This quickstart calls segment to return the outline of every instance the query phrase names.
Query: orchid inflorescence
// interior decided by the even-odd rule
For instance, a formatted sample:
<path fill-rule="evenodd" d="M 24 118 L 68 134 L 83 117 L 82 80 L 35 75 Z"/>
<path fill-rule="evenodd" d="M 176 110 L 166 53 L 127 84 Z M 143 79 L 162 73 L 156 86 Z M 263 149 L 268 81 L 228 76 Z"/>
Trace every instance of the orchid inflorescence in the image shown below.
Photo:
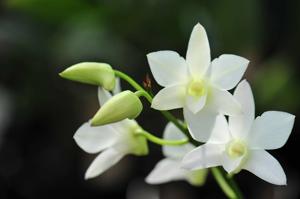
<path fill-rule="evenodd" d="M 189 42 L 186 57 L 184 58 L 174 51 L 161 51 L 149 53 L 147 56 L 151 71 L 157 83 L 164 88 L 157 93 L 154 97 L 134 80 L 123 72 L 113 69 L 109 64 L 92 62 L 79 63 L 68 68 L 60 74 L 62 78 L 98 86 L 98 95 L 100 108 L 93 118 L 81 126 L 74 135 L 75 142 L 87 153 L 100 153 L 91 164 L 85 175 L 86 179 L 98 176 L 115 164 L 128 154 L 143 156 L 149 154 L 147 141 L 162 145 L 162 150 L 165 158 L 158 162 L 155 167 L 146 178 L 146 183 L 157 184 L 178 180 L 185 180 L 195 186 L 204 185 L 209 169 L 228 198 L 242 198 L 242 195 L 232 176 L 243 170 L 247 170 L 264 180 L 270 183 L 278 185 L 286 185 L 286 177 L 284 171 L 278 161 L 266 151 L 282 147 L 286 142 L 292 130 L 295 116 L 286 112 L 268 111 L 255 118 L 255 107 L 253 95 L 249 83 L 245 80 L 241 80 L 249 63 L 248 59 L 235 55 L 225 54 L 211 61 L 209 43 L 204 27 L 198 23 L 193 29 Z M 134 119 L 143 111 L 143 105 L 140 98 L 145 97 L 151 104 L 152 108 L 160 111 L 169 121 L 161 138 L 157 137 L 143 129 Z M 184 121 L 175 118 L 168 110 L 183 108 Z M 121 91 L 120 79 L 126 80 L 136 91 Z M 228 91 L 236 87 L 233 95 Z"/>

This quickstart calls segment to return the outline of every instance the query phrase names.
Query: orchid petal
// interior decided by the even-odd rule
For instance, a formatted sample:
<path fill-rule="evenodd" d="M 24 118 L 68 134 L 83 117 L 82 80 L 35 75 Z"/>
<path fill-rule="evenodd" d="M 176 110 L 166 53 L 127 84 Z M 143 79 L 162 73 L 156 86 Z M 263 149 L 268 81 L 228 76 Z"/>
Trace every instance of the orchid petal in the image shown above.
<path fill-rule="evenodd" d="M 277 185 L 286 185 L 286 177 L 285 173 L 280 164 L 274 157 L 267 152 L 263 150 L 255 150 L 251 151 L 250 156 L 248 160 L 243 167 L 243 169 L 245 169 L 251 172 L 260 178 L 270 183 Z"/>
<path fill-rule="evenodd" d="M 185 179 L 186 171 L 180 168 L 180 161 L 173 160 L 171 159 L 165 158 L 157 163 L 155 167 L 151 172 L 146 178 L 146 182 L 150 184 L 158 184 L 165 183 L 170 181 L 181 180 Z"/>
<path fill-rule="evenodd" d="M 195 114 L 188 109 L 189 108 L 184 107 L 184 117 L 187 123 L 189 131 L 193 139 L 194 139 L 201 142 L 206 142 L 210 137 L 216 121 L 217 115 L 217 113 L 213 112 L 208 109 L 205 108 L 200 111 L 196 114 Z"/>
<path fill-rule="evenodd" d="M 176 159 L 180 159 L 188 152 L 195 148 L 193 145 L 188 143 L 189 144 L 186 144 L 178 146 L 172 146 L 164 145 L 163 148 L 163 154 L 167 157 L 173 158 Z M 179 140 L 188 138 L 173 124 L 174 123 L 168 123 L 165 129 L 163 136 L 164 139 L 169 140 Z"/>
<path fill-rule="evenodd" d="M 229 173 L 231 173 L 235 171 L 240 165 L 244 156 L 236 158 L 232 158 L 228 156 L 228 153 L 227 155 L 225 150 L 223 154 L 222 158 L 223 156 L 222 162 L 223 168 Z"/>
<path fill-rule="evenodd" d="M 79 147 L 81 148 L 88 153 L 97 153 L 111 146 L 115 143 L 116 139 L 116 133 L 111 126 L 107 125 L 103 126 L 93 127 L 88 123 L 84 123 L 76 132 L 74 136 L 74 138 Z"/>
<path fill-rule="evenodd" d="M 187 76 L 187 66 L 185 60 L 177 53 L 173 51 L 160 51 L 156 52 L 153 52 L 148 54 L 147 56 L 151 71 L 154 77 L 158 84 L 165 87 L 166 86 L 172 85 L 185 80 Z"/>
<path fill-rule="evenodd" d="M 121 85 L 120 78 L 116 78 L 116 81 L 114 90 L 111 92 L 115 95 L 121 92 L 122 90 Z"/>
<path fill-rule="evenodd" d="M 207 97 L 207 94 L 204 95 L 199 98 L 192 96 L 188 95 L 186 101 L 186 105 L 189 109 L 191 111 L 195 114 L 201 110 L 205 105 Z"/>
<path fill-rule="evenodd" d="M 196 114 L 195 114 L 188 109 L 189 108 L 184 108 L 183 111 L 184 115 L 184 119 L 186 120 L 188 127 L 188 128 L 193 139 L 194 139 L 201 142 L 206 142 L 210 137 L 214 127 L 216 120 L 218 114 L 209 110 L 205 108 L 200 111 Z"/>
<path fill-rule="evenodd" d="M 217 115 L 215 124 L 212 130 L 212 132 L 210 137 L 207 143 L 214 144 L 222 144 L 226 143 L 230 140 L 231 136 L 231 134 L 230 134 L 227 121 L 224 115 L 220 114 L 218 115 Z"/>
<path fill-rule="evenodd" d="M 232 94 L 227 91 L 224 91 L 217 88 L 212 87 L 211 90 L 211 94 L 208 98 L 207 106 L 212 110 L 217 112 L 218 113 L 222 113 L 222 114 L 231 116 L 234 115 L 238 115 L 242 113 L 242 110 L 240 105 L 237 101 L 232 95 Z"/>
<path fill-rule="evenodd" d="M 109 148 L 96 157 L 96 159 L 92 162 L 85 175 L 85 179 L 88 179 L 93 178 L 101 174 L 114 165 L 121 160 L 121 158 L 125 155 L 121 153 L 113 148 Z"/>
<path fill-rule="evenodd" d="M 184 85 L 176 85 L 168 87 L 167 87 L 159 91 L 157 95 L 154 97 L 152 102 L 151 107 L 158 110 L 168 110 L 180 108 L 184 106 L 184 98 L 186 90 Z"/>
<path fill-rule="evenodd" d="M 285 144 L 292 130 L 294 124 L 295 116 L 291 114 L 285 112 L 273 111 L 269 111 L 264 113 L 259 117 L 256 118 L 250 133 L 249 134 L 249 144 L 251 148 L 256 149 L 266 149 L 268 150 L 280 148 Z"/>
<path fill-rule="evenodd" d="M 249 131 L 254 120 L 255 114 L 255 109 L 254 100 L 250 85 L 249 84 L 246 80 L 243 80 L 236 88 L 234 93 L 234 97 L 238 102 L 241 106 L 242 114 L 231 116 L 229 118 L 229 125 L 230 131 L 233 136 L 237 138 L 245 138 Z"/>
<path fill-rule="evenodd" d="M 210 54 L 210 48 L 206 32 L 204 28 L 201 24 L 197 23 L 199 24 L 195 25 L 191 34 L 189 42 L 186 56 L 186 60 L 191 74 L 192 75 L 197 77 L 202 76 L 205 74 L 210 64 L 211 59 Z"/>
<path fill-rule="evenodd" d="M 100 106 L 102 106 L 112 97 L 111 93 L 101 87 L 98 87 L 98 99 Z"/>
<path fill-rule="evenodd" d="M 211 82 L 219 88 L 223 90 L 229 90 L 236 86 L 237 84 L 241 79 L 246 69 L 249 62 L 248 60 L 242 57 L 234 55 L 225 54 L 221 56 L 213 61 L 211 67 L 212 67 L 211 72 Z"/>
<path fill-rule="evenodd" d="M 192 170 L 201 169 L 222 165 L 222 151 L 223 153 L 225 147 L 224 145 L 214 144 L 205 144 L 198 147 L 190 152 L 183 158 L 182 163 L 182 167 L 186 169 Z"/>

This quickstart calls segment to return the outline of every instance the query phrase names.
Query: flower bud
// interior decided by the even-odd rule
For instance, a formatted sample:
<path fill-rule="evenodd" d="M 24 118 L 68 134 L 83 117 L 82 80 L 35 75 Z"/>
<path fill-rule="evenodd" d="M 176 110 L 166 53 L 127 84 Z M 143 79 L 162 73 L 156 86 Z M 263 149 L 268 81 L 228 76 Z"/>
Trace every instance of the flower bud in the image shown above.
<path fill-rule="evenodd" d="M 92 119 L 91 124 L 93 125 L 91 126 L 96 126 L 103 125 L 116 122 L 123 120 L 127 118 L 129 119 L 133 119 L 137 117 L 141 112 L 143 108 L 143 106 L 140 100 L 136 94 L 130 91 L 124 91 L 109 99 L 99 110 Z"/>
<path fill-rule="evenodd" d="M 189 183 L 195 186 L 200 186 L 205 185 L 203 184 L 207 181 L 206 180 L 208 173 L 208 169 L 200 169 L 196 170 L 190 171 L 187 173 L 188 177 L 187 179 Z"/>
<path fill-rule="evenodd" d="M 94 85 L 101 86 L 107 90 L 113 90 L 115 86 L 115 76 L 114 72 L 112 68 L 109 64 L 104 63 L 88 62 L 82 62 L 84 63 L 79 63 L 72 66 L 68 68 L 59 74 L 62 77 L 70 80 Z"/>

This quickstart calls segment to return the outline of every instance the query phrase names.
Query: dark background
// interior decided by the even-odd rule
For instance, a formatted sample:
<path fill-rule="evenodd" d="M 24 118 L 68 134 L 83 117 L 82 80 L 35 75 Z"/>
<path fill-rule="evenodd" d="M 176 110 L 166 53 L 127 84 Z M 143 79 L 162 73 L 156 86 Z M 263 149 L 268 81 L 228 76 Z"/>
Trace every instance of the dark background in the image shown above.
<path fill-rule="evenodd" d="M 76 145 L 72 137 L 78 127 L 84 122 L 91 118 L 98 108 L 96 87 L 76 83 L 61 79 L 57 74 L 69 66 L 82 61 L 93 61 L 106 62 L 134 77 L 138 82 L 142 82 L 149 70 L 146 58 L 148 52 L 168 49 L 178 51 L 181 55 L 185 55 L 188 40 L 193 26 L 199 21 L 206 28 L 210 42 L 213 59 L 224 53 L 238 54 L 251 60 L 245 76 L 253 87 L 256 103 L 256 115 L 268 110 L 282 110 L 298 115 L 300 110 L 300 98 L 299 89 L 300 1 L 258 0 L 201 1 L 141 0 L 108 1 L 92 0 L 1 0 L 0 5 L 0 185 L 0 199 L 13 198 L 120 198 L 137 199 L 226 198 L 210 175 L 205 187 L 195 188 L 184 182 L 177 182 L 156 186 L 151 186 L 144 183 L 144 178 L 152 169 L 158 160 L 162 158 L 160 147 L 150 144 L 151 154 L 145 157 L 128 157 L 100 177 L 88 181 L 84 181 L 84 173 L 95 156 L 87 154 Z M 299 160 L 299 121 L 296 116 L 296 122 L 292 133 L 287 143 L 283 148 L 271 152 L 281 163 L 287 174 L 288 186 L 281 187 L 269 184 L 245 171 L 238 174 L 236 178 L 246 198 L 258 198 L 291 199 L 298 198 L 300 185 Z M 145 129 L 160 135 L 167 121 L 156 112 L 147 108 L 138 120 Z M 181 117 L 181 112 L 174 112 L 177 116 Z M 122 88 L 130 88 L 125 83 Z"/>

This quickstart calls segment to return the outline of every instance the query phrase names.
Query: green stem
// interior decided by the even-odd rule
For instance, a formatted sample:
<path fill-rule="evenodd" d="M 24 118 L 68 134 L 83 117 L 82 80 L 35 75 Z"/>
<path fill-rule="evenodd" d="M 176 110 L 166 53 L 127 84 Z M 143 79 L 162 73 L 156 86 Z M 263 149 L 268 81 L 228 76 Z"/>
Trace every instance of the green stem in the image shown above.
<path fill-rule="evenodd" d="M 176 127 L 182 131 L 193 145 L 198 146 L 202 144 L 202 143 L 199 142 L 195 140 L 191 137 L 191 135 L 185 125 L 179 122 L 170 112 L 166 111 L 160 111 L 166 119 L 173 123 Z"/>
<path fill-rule="evenodd" d="M 236 193 L 238 197 L 236 198 L 241 199 L 245 198 L 243 196 L 243 195 L 234 179 L 233 180 L 233 176 L 229 177 L 227 177 L 227 179 L 231 186 L 235 191 L 235 193 Z M 226 174 L 224 170 L 223 171 L 223 172 L 226 177 Z"/>
<path fill-rule="evenodd" d="M 219 185 L 222 189 L 225 194 L 231 199 L 243 199 L 243 197 L 238 187 L 233 178 L 234 177 L 229 177 L 224 174 L 224 170 L 216 167 L 211 169 L 214 177 Z M 141 86 L 134 80 L 131 77 L 120 71 L 115 70 L 115 75 L 121 78 L 126 81 L 133 87 L 137 90 L 136 94 L 139 96 L 145 97 L 151 104 L 153 99 L 151 95 Z M 166 111 L 160 111 L 165 118 L 169 121 L 171 122 L 185 134 L 188 138 L 189 142 L 191 142 L 193 145 L 198 146 L 202 144 L 203 143 L 198 142 L 192 138 L 188 131 L 188 130 L 185 125 L 179 122 L 176 117 L 173 116 L 170 112 Z M 162 143 L 160 139 L 146 132 L 144 136 L 148 136 L 150 139 L 155 140 L 155 143 Z"/>
<path fill-rule="evenodd" d="M 143 90 L 145 89 L 141 86 L 134 80 L 132 78 L 126 74 L 120 71 L 116 70 L 114 70 L 116 76 L 121 78 L 122 79 L 126 81 L 133 87 L 137 90 Z"/>
<path fill-rule="evenodd" d="M 150 104 L 152 101 L 152 97 L 144 90 L 138 90 L 134 93 L 139 97 L 141 97 L 142 96 L 146 98 L 149 102 Z"/>
<path fill-rule="evenodd" d="M 226 179 L 222 173 L 221 170 L 216 167 L 212 168 L 211 169 L 212 173 L 217 182 L 221 188 L 228 198 L 233 199 L 238 199 L 238 197 L 234 190 L 233 189 L 230 184 Z"/>
<path fill-rule="evenodd" d="M 136 135 L 140 135 L 145 137 L 150 141 L 159 145 L 172 145 L 174 146 L 183 145 L 189 142 L 189 140 L 188 139 L 174 140 L 167 140 L 159 138 L 150 133 L 147 132 L 143 130 L 138 130 L 136 133 Z"/>
<path fill-rule="evenodd" d="M 117 77 L 119 77 L 127 82 L 134 88 L 138 91 L 135 93 L 139 96 L 142 96 L 146 98 L 151 105 L 153 98 L 147 91 L 128 75 L 120 71 L 116 70 L 114 70 Z M 181 124 L 170 112 L 166 111 L 160 111 L 165 118 L 169 121 L 170 121 L 186 135 L 190 140 L 192 142 L 195 144 L 199 145 L 200 143 L 192 139 L 185 125 Z"/>

